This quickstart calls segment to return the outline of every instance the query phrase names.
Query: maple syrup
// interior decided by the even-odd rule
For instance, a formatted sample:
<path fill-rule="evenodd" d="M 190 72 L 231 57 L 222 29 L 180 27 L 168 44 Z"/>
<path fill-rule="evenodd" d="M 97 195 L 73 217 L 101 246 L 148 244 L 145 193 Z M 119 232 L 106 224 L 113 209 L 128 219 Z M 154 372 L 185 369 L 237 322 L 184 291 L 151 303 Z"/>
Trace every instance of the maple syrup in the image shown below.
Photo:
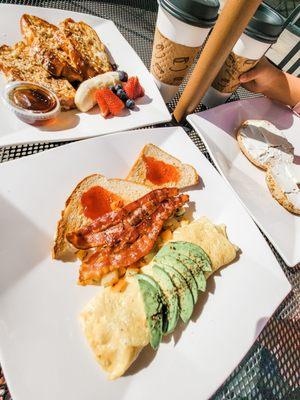
<path fill-rule="evenodd" d="M 5 87 L 3 98 L 7 106 L 18 118 L 27 123 L 38 126 L 52 123 L 56 118 L 60 112 L 60 101 L 55 93 L 43 86 L 32 82 L 16 81 L 8 83 Z"/>
<path fill-rule="evenodd" d="M 50 92 L 43 88 L 32 84 L 28 84 L 14 88 L 10 93 L 9 97 L 12 103 L 16 106 L 25 110 L 41 113 L 47 113 L 51 111 L 56 107 L 57 103 L 56 99 L 52 96 Z"/>

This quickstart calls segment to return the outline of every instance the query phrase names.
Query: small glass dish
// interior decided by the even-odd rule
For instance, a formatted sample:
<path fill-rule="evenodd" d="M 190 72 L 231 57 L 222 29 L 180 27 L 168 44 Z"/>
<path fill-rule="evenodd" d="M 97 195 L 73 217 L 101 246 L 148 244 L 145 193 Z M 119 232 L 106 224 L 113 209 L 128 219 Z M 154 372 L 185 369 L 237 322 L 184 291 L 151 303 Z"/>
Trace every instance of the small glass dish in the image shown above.
<path fill-rule="evenodd" d="M 60 112 L 60 102 L 56 94 L 44 86 L 32 82 L 20 81 L 15 81 L 7 84 L 4 89 L 3 99 L 7 107 L 22 121 L 34 125 L 43 125 L 48 123 L 55 119 Z"/>

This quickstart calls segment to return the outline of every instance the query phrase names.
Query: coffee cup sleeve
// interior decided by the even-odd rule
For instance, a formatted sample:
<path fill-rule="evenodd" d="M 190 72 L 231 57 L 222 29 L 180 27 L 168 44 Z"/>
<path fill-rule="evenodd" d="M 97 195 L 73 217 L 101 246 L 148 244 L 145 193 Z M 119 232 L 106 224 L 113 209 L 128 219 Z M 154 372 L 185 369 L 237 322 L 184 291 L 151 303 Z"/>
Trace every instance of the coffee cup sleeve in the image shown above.
<path fill-rule="evenodd" d="M 227 58 L 221 69 L 212 84 L 213 88 L 217 90 L 222 93 L 233 93 L 237 89 L 240 84 L 239 77 L 244 73 L 251 69 L 257 64 L 259 60 L 254 60 L 243 57 L 237 55 L 232 51 Z"/>
<path fill-rule="evenodd" d="M 190 66 L 191 66 L 200 47 L 191 47 L 176 43 L 166 37 L 156 28 L 154 39 L 153 50 L 151 64 L 151 74 L 159 81 L 169 85 L 178 86 L 181 84 L 185 77 Z"/>

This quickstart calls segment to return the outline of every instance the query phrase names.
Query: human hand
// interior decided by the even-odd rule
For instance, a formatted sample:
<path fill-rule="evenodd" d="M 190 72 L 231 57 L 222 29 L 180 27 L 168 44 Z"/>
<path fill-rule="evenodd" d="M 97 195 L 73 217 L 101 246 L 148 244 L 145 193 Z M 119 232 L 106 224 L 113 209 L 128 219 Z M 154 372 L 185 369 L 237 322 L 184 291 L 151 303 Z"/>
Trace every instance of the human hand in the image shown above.
<path fill-rule="evenodd" d="M 266 57 L 263 57 L 254 68 L 245 73 L 240 76 L 240 81 L 243 87 L 252 92 L 257 93 L 262 93 L 267 96 L 274 88 L 274 84 L 276 87 L 279 82 L 277 81 L 283 78 L 282 77 L 283 72 L 274 66 L 268 61 Z"/>
<path fill-rule="evenodd" d="M 263 57 L 255 67 L 240 76 L 240 81 L 243 87 L 252 92 L 257 93 L 261 93 L 272 99 L 287 105 L 293 106 L 300 101 L 300 79 L 292 75 L 286 73 L 277 68 L 268 61 L 266 57 Z"/>

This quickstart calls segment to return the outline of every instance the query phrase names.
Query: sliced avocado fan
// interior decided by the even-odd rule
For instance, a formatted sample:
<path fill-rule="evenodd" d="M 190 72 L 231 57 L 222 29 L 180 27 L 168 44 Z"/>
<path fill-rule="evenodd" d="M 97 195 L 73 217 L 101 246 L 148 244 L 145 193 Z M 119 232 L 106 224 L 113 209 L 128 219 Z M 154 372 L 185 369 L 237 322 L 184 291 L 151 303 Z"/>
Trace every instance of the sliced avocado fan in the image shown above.
<path fill-rule="evenodd" d="M 136 275 L 141 293 L 143 299 L 147 322 L 150 333 L 150 343 L 153 349 L 156 350 L 160 343 L 162 338 L 163 324 L 163 296 L 161 290 L 159 286 L 154 279 L 149 276 L 145 274 L 136 274 Z"/>
<path fill-rule="evenodd" d="M 182 255 L 189 258 L 198 264 L 201 268 L 203 272 L 211 272 L 212 270 L 211 260 L 205 252 L 201 247 L 193 243 L 182 241 L 175 242 L 169 242 L 160 249 L 156 256 L 156 260 L 163 256 L 168 255 L 171 253 L 178 255 Z"/>
<path fill-rule="evenodd" d="M 172 253 L 172 256 L 181 261 L 190 271 L 194 277 L 195 280 L 199 291 L 205 292 L 206 288 L 206 279 L 204 273 L 201 268 L 196 262 L 189 258 L 181 254 Z"/>
<path fill-rule="evenodd" d="M 203 249 L 199 246 L 193 243 L 182 241 L 169 242 L 161 248 L 153 260 L 153 264 L 148 265 L 144 272 L 136 274 L 144 304 L 147 322 L 150 333 L 150 343 L 153 349 L 157 349 L 162 339 L 163 334 L 167 335 L 175 330 L 179 317 L 185 324 L 189 321 L 198 298 L 198 290 L 205 291 L 206 287 L 206 278 L 204 272 L 212 272 L 212 267 L 211 260 Z"/>
<path fill-rule="evenodd" d="M 160 265 L 163 269 L 165 265 L 166 265 L 170 266 L 177 270 L 184 278 L 188 284 L 193 296 L 193 301 L 195 305 L 198 299 L 198 290 L 197 283 L 193 275 L 190 271 L 181 261 L 174 257 L 172 255 L 167 255 L 160 257 L 157 261 L 158 265 Z"/>
<path fill-rule="evenodd" d="M 184 323 L 188 322 L 193 312 L 194 302 L 192 293 L 187 282 L 181 274 L 174 267 L 167 265 L 160 266 L 167 272 L 176 288 L 179 300 L 180 317 Z"/>
<path fill-rule="evenodd" d="M 179 317 L 179 300 L 176 287 L 173 283 L 168 273 L 162 268 L 158 265 L 154 264 L 152 268 L 153 272 L 153 277 L 157 282 L 161 289 L 164 295 L 166 304 L 166 322 L 164 325 L 164 334 L 166 335 L 174 331 L 176 327 Z"/>

